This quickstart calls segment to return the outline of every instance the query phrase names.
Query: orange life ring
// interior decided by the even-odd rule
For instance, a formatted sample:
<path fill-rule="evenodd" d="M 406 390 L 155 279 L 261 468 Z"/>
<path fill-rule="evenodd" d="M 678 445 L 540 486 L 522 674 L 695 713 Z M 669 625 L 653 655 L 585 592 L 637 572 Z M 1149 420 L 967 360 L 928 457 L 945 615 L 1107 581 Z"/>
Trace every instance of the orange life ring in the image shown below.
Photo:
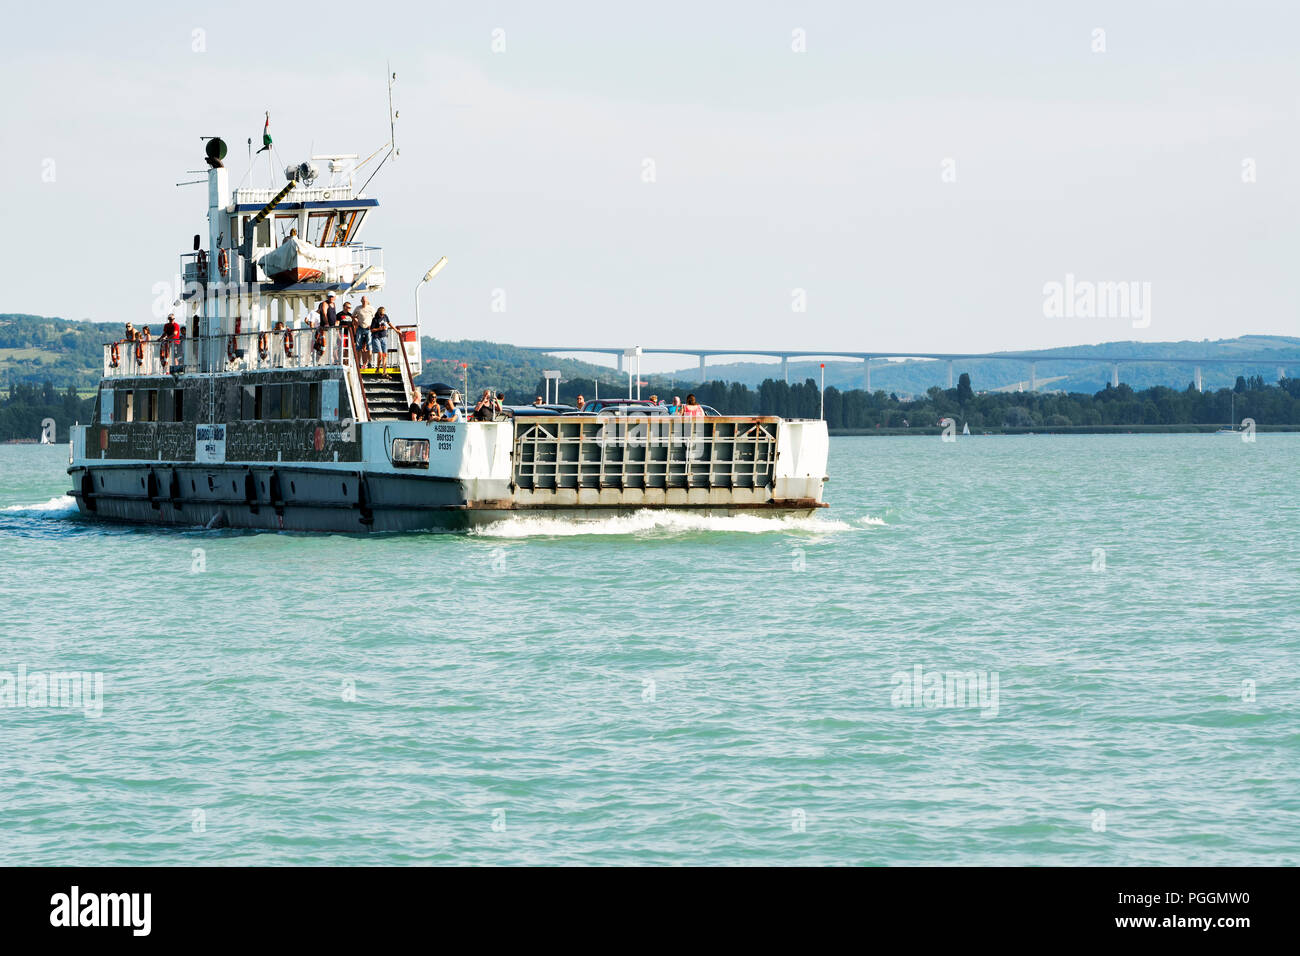
<path fill-rule="evenodd" d="M 290 330 L 286 330 L 284 334 L 283 341 L 284 351 L 286 356 L 292 356 L 294 353 L 294 345 L 293 332 Z"/>
<path fill-rule="evenodd" d="M 120 359 L 120 350 L 118 342 L 111 343 L 110 352 L 110 363 L 111 367 L 115 368 L 119 367 Z"/>
<path fill-rule="evenodd" d="M 264 360 L 267 358 L 268 352 L 267 335 L 265 331 L 259 332 L 258 345 L 259 357 Z"/>
<path fill-rule="evenodd" d="M 219 250 L 218 259 L 218 264 L 221 275 L 225 278 L 229 273 L 229 257 L 226 249 L 223 248 Z"/>
<path fill-rule="evenodd" d="M 144 357 L 143 341 L 137 340 L 135 345 L 134 356 L 137 363 L 142 362 Z"/>
<path fill-rule="evenodd" d="M 228 346 L 227 350 L 228 360 L 232 362 L 237 358 L 237 340 L 235 335 L 231 335 L 228 342 Z"/>
<path fill-rule="evenodd" d="M 160 361 L 165 367 L 170 357 L 170 347 L 169 340 L 165 338 L 161 341 L 159 353 L 160 357 Z"/>
<path fill-rule="evenodd" d="M 323 328 L 318 328 L 315 333 L 313 340 L 313 351 L 319 355 L 325 351 L 325 334 Z"/>

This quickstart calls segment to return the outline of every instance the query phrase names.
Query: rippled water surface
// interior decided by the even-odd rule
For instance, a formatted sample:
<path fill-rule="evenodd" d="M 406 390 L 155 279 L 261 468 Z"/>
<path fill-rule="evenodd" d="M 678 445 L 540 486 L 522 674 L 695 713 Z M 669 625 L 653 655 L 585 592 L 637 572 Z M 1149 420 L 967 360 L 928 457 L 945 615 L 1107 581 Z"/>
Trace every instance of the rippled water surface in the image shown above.
<path fill-rule="evenodd" d="M 7 864 L 523 863 L 1224 864 L 1300 862 L 1300 436 L 1262 434 L 1254 444 L 1214 435 L 832 439 L 828 511 L 808 521 L 642 514 L 589 526 L 544 519 L 517 519 L 477 534 L 356 537 L 136 529 L 83 521 L 66 495 L 66 448 L 0 446 L 0 702 L 14 702 L 18 670 L 102 673 L 102 707 L 0 706 L 0 826 Z M 920 675 L 974 674 L 985 696 L 908 695 Z"/>

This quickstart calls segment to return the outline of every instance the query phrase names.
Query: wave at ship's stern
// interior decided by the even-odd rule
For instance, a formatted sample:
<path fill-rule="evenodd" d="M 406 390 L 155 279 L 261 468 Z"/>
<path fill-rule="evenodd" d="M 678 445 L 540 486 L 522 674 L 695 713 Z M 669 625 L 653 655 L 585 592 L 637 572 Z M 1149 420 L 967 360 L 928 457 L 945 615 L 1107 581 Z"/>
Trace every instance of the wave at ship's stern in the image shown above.
<path fill-rule="evenodd" d="M 10 505 L 0 509 L 0 514 L 13 514 L 18 515 L 25 514 L 50 518 L 63 518 L 75 515 L 78 511 L 75 499 L 67 494 L 54 497 L 43 503 Z"/>
<path fill-rule="evenodd" d="M 512 538 L 594 536 L 670 536 L 698 533 L 805 533 L 818 534 L 850 530 L 852 526 L 842 521 L 817 517 L 785 517 L 750 515 L 705 515 L 682 511 L 646 509 L 635 512 L 603 518 L 583 519 L 536 515 L 517 515 L 471 530 L 472 534 L 487 537 Z"/>

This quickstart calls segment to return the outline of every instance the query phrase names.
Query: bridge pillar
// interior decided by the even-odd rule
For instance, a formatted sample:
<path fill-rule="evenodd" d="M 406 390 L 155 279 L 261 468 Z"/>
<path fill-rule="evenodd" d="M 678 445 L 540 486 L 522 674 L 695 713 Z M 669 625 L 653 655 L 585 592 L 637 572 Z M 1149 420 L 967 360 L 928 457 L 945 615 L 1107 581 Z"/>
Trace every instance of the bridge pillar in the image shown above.
<path fill-rule="evenodd" d="M 624 371 L 624 357 L 621 351 L 617 355 L 617 370 L 621 375 Z"/>
<path fill-rule="evenodd" d="M 1194 378 L 1194 382 L 1197 392 L 1203 392 L 1203 384 L 1202 371 L 1200 367 L 1195 367 Z"/>
<path fill-rule="evenodd" d="M 871 383 L 870 357 L 868 357 L 864 360 L 865 378 L 865 389 L 868 394 L 872 392 Z"/>
<path fill-rule="evenodd" d="M 782 356 L 782 370 L 785 382 L 789 384 L 789 356 Z"/>
<path fill-rule="evenodd" d="M 1278 367 L 1278 380 L 1279 382 L 1286 378 L 1286 370 L 1282 367 Z"/>
<path fill-rule="evenodd" d="M 702 384 L 706 381 L 706 356 L 702 352 L 699 356 L 699 383 Z"/>
<path fill-rule="evenodd" d="M 1119 373 L 1119 364 L 1114 362 L 1112 372 L 1112 386 L 1116 388 L 1120 385 Z"/>
<path fill-rule="evenodd" d="M 954 387 L 954 377 L 953 379 L 954 365 L 953 360 L 949 360 L 947 370 L 948 388 L 950 389 Z"/>
<path fill-rule="evenodd" d="M 1032 362 L 1030 364 L 1031 380 L 1031 391 L 1036 393 L 1037 389 L 1036 368 L 1036 363 Z"/>

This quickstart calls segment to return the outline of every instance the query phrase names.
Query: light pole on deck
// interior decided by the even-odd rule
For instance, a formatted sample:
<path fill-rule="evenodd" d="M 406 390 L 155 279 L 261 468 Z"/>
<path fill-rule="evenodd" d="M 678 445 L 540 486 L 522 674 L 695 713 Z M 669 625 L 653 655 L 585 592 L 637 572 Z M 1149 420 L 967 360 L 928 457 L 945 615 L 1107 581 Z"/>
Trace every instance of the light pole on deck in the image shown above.
<path fill-rule="evenodd" d="M 415 312 L 417 331 L 416 333 L 418 337 L 422 332 L 420 328 L 420 303 L 419 294 L 423 285 L 432 279 L 444 268 L 448 261 L 446 256 L 443 256 L 428 270 L 417 285 L 415 292 Z"/>
<path fill-rule="evenodd" d="M 554 402 L 558 405 L 558 390 L 561 377 L 561 370 L 543 370 L 543 376 L 545 381 L 544 384 L 547 405 L 551 403 L 551 382 L 555 381 L 554 390 Z"/>
<path fill-rule="evenodd" d="M 633 397 L 633 375 L 635 375 L 636 387 L 635 398 L 640 399 L 640 389 L 641 361 L 642 350 L 640 346 L 624 349 L 623 355 L 627 362 L 629 377 L 628 397 L 630 401 Z M 633 368 L 633 359 L 635 359 L 635 372 Z"/>

